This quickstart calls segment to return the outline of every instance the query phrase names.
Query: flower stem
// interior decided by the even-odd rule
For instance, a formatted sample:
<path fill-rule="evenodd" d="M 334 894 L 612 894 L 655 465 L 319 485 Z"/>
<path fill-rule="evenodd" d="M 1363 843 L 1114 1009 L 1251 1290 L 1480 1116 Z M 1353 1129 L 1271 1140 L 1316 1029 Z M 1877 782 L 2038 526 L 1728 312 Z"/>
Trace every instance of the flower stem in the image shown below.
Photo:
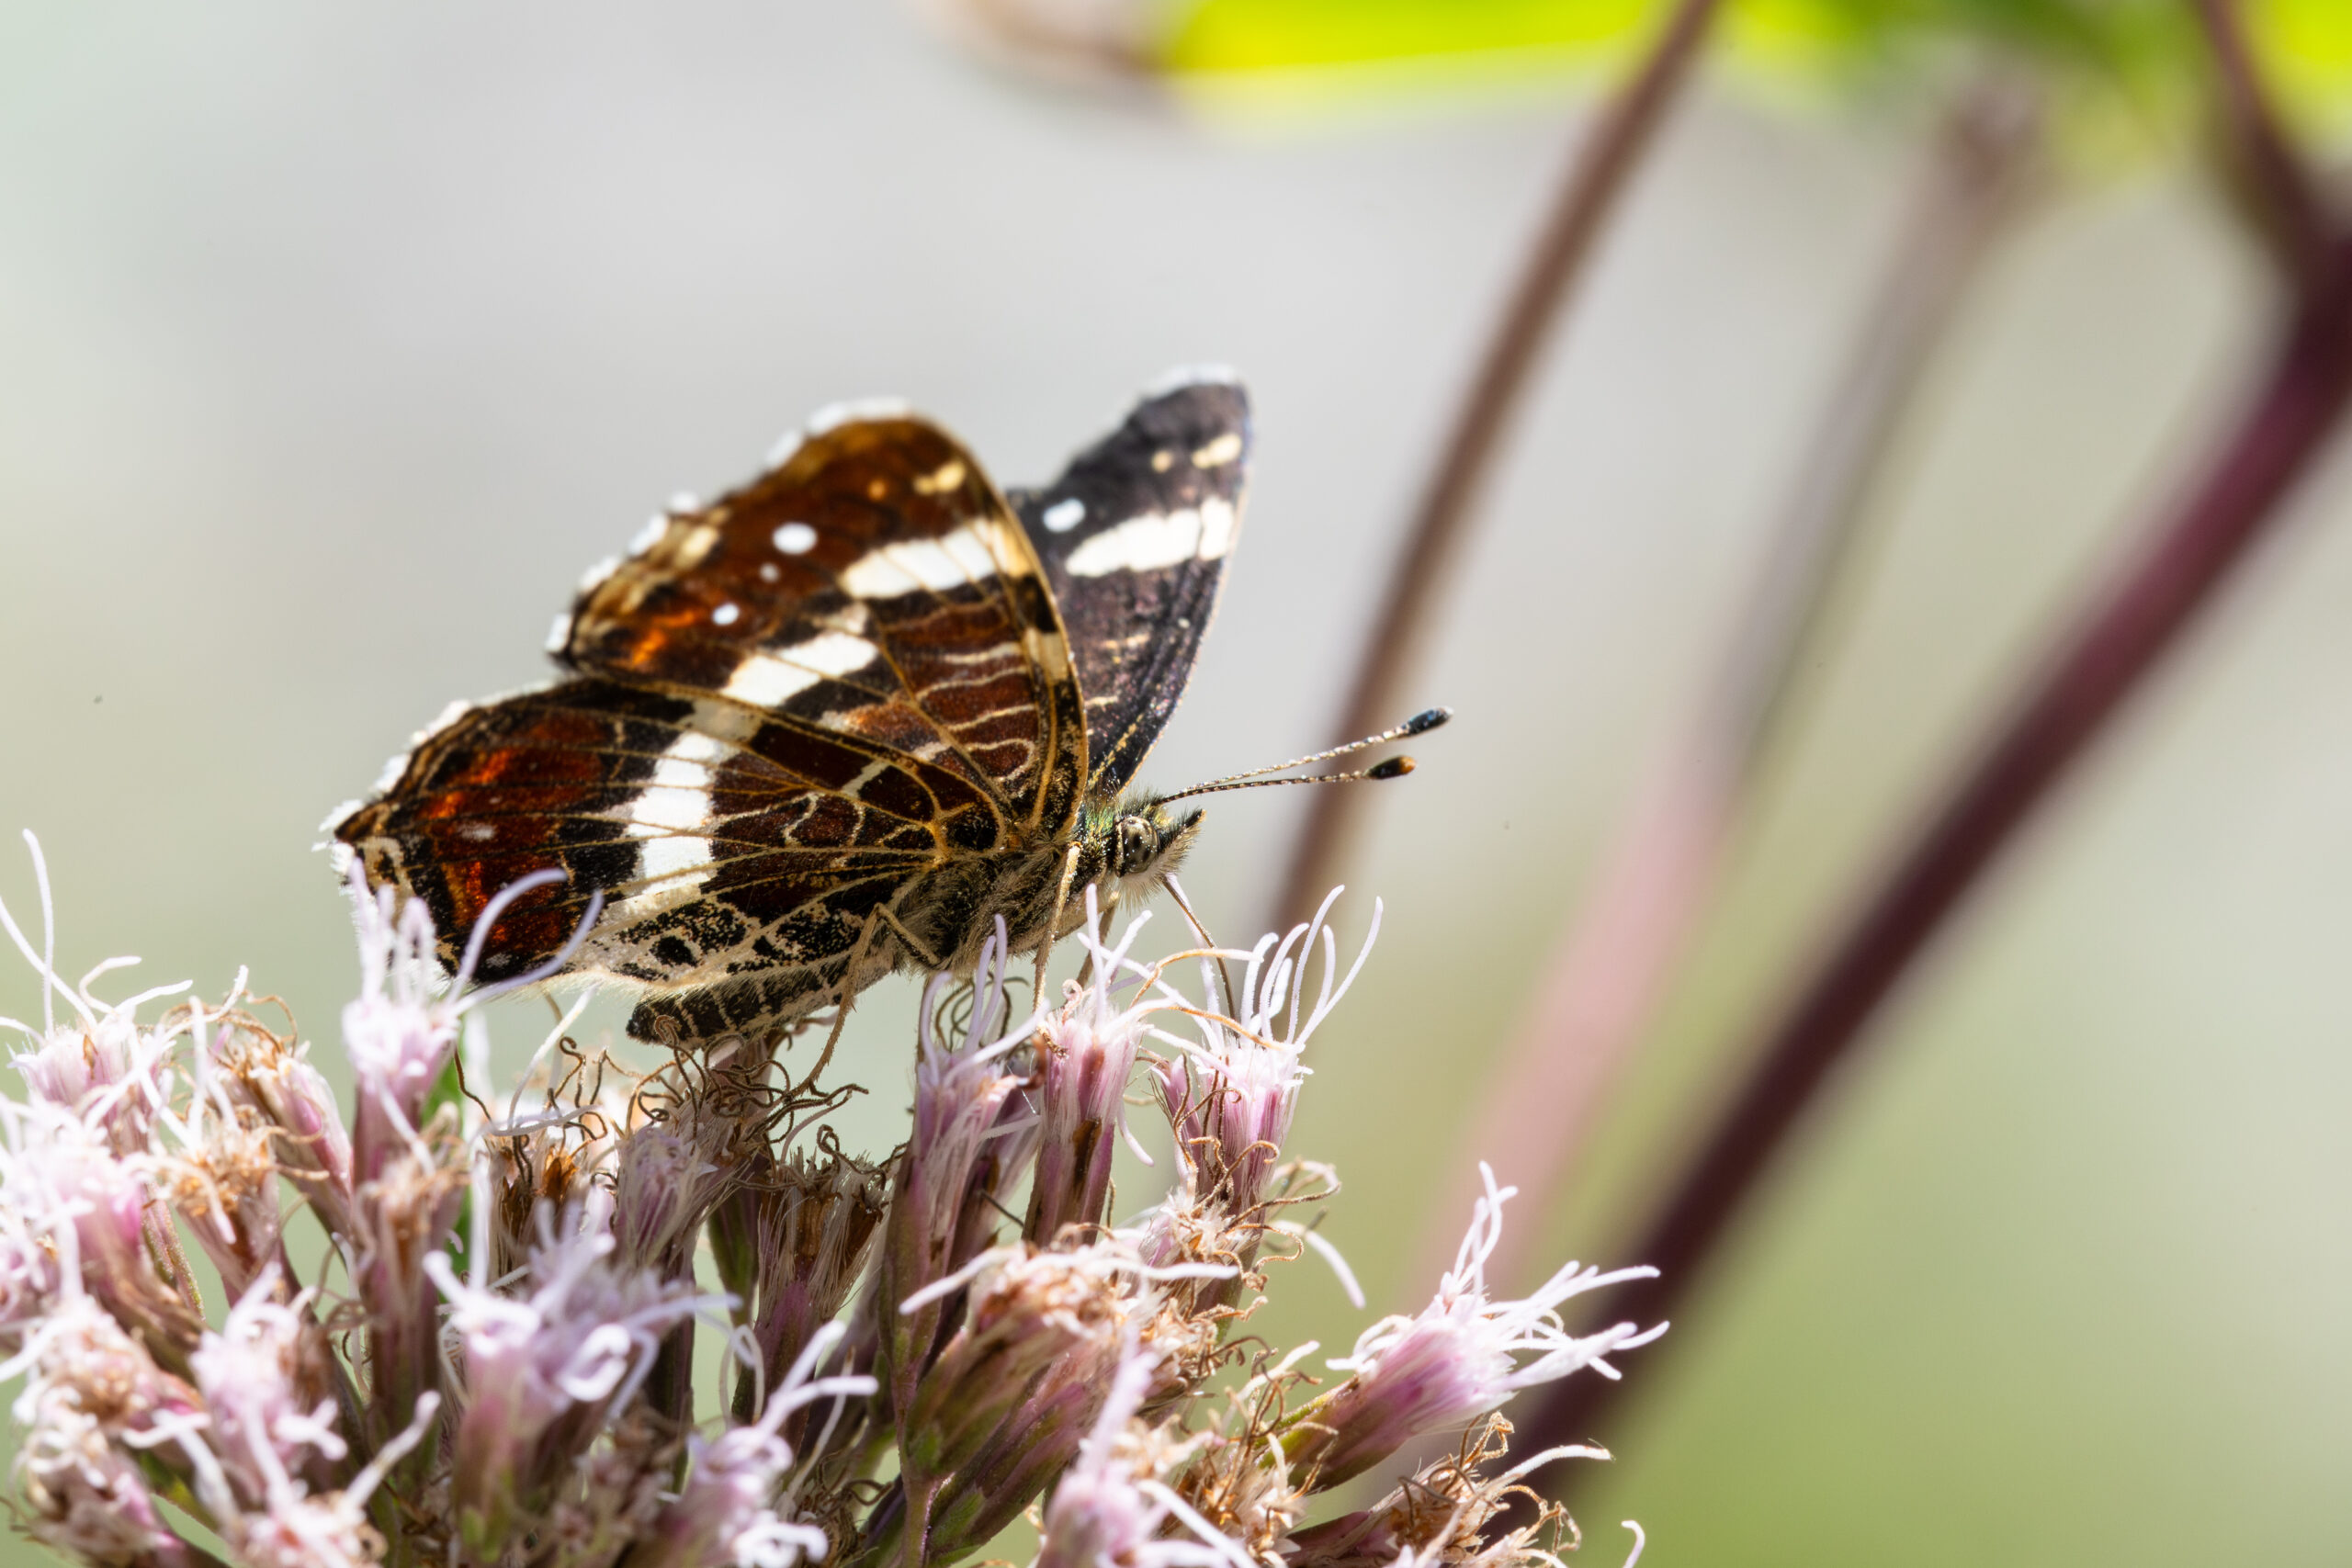
<path fill-rule="evenodd" d="M 1581 276 L 1624 187 L 1691 70 L 1720 0 L 1674 0 L 1662 28 L 1570 158 L 1565 182 L 1487 347 L 1419 506 L 1376 613 L 1371 617 L 1339 734 L 1347 739 L 1374 732 L 1396 720 L 1404 681 L 1419 663 L 1467 539 L 1468 526 L 1551 329 Z M 1307 919 L 1325 890 L 1342 879 L 1362 820 L 1362 789 L 1314 789 L 1278 895 L 1276 930 Z"/>
<path fill-rule="evenodd" d="M 1955 790 L 1898 858 L 1747 1059 L 1754 1064 L 1633 1255 L 1661 1269 L 1661 1280 L 1625 1288 L 1611 1308 L 1644 1322 L 1671 1314 L 1703 1286 L 1714 1250 L 1837 1066 L 1849 1055 L 1879 1005 L 2064 774 L 2210 602 L 2327 446 L 2352 398 L 2352 235 L 2330 241 L 2325 275 L 2293 302 L 2281 345 L 2214 457 L 2180 502 L 2152 526 L 2136 558 L 2091 602 Z M 1564 1382 L 1522 1422 L 1520 1440 L 1539 1448 L 1595 1428 L 1622 1385 L 1596 1378 Z"/>
<path fill-rule="evenodd" d="M 1488 1158 L 1504 1180 L 1541 1198 L 1558 1190 L 1623 1061 L 1642 1040 L 1717 882 L 1722 851 L 1783 724 L 1789 694 L 1816 643 L 1823 613 L 1865 528 L 1874 483 L 1973 278 L 2017 207 L 2040 142 L 2038 105 L 2011 74 L 1975 77 L 1958 93 L 1927 150 L 1916 193 L 1849 357 L 1815 427 L 1793 489 L 1769 531 L 1737 622 L 1680 737 L 1650 774 L 1579 912 L 1559 940 L 1527 1021 L 1489 1085 L 1455 1167 L 1462 1174 L 1450 1201 L 1432 1207 L 1417 1278 L 1442 1272 L 1452 1255 L 1459 1216 L 1478 1196 L 1477 1160 Z M 1524 1277 L 1524 1253 L 1542 1235 L 1532 1227 L 1505 1233 L 1487 1268 L 1506 1284 Z"/>
<path fill-rule="evenodd" d="M 2259 231 L 2270 243 L 2284 271 L 2302 293 L 2314 296 L 2324 290 L 2333 260 L 2334 231 L 2326 204 L 2261 85 L 2243 28 L 2239 0 L 2194 0 L 2194 8 L 2210 49 L 2222 151 Z"/>

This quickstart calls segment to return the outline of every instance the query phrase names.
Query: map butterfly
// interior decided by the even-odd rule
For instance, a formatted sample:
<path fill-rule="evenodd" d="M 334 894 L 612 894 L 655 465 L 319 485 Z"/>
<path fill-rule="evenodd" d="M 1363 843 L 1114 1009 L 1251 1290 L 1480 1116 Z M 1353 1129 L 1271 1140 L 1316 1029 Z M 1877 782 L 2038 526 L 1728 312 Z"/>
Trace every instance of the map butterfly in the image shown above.
<path fill-rule="evenodd" d="M 912 413 L 867 408 L 823 417 L 752 482 L 709 503 L 657 517 L 628 558 L 592 571 L 549 645 L 564 676 L 546 687 L 452 711 L 389 765 L 379 794 L 329 820 L 340 862 L 430 910 L 449 967 L 492 899 L 533 874 L 563 874 L 511 899 L 479 942 L 478 976 L 510 979 L 557 960 L 599 896 L 603 904 L 562 972 L 617 981 L 641 993 L 628 1032 L 646 1040 L 771 1031 L 908 965 L 967 973 L 1001 916 L 1016 953 L 1034 953 L 1074 926 L 1090 886 L 1106 905 L 1162 882 L 1195 838 L 1202 814 L 1126 789 L 1181 697 L 1212 616 L 1243 507 L 1252 438 L 1247 394 L 1229 377 L 1184 376 L 1146 399 L 1046 489 L 1001 492 L 953 436 Z M 1411 764 L 1396 758 L 1365 776 L 1393 776 Z"/>

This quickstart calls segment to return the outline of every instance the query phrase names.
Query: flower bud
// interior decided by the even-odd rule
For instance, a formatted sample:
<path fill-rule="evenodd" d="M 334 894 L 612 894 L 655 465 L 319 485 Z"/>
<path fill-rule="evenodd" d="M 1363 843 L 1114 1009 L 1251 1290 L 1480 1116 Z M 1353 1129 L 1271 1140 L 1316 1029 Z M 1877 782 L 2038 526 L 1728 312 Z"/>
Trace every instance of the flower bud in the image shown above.
<path fill-rule="evenodd" d="M 412 1425 L 420 1397 L 433 1386 L 439 1366 L 439 1305 L 427 1268 L 454 1227 L 466 1194 L 467 1172 L 427 1149 L 421 1156 L 401 1150 L 355 1194 L 355 1235 L 350 1238 L 352 1283 L 366 1314 L 371 1440 L 384 1443 Z"/>
<path fill-rule="evenodd" d="M 958 1270 L 955 1254 L 966 1208 L 987 1143 L 1007 1134 L 1007 1101 L 1023 1081 L 1002 1066 L 1006 1057 L 1029 1033 L 1028 1022 L 999 1036 L 1007 1010 L 1004 994 L 1005 942 L 1001 919 L 997 933 L 984 946 L 971 997 L 971 1011 L 960 1046 L 946 1042 L 939 1015 L 948 982 L 937 976 L 926 987 L 919 1027 L 913 1126 L 908 1148 L 898 1163 L 875 1275 L 873 1320 L 878 1338 L 876 1360 L 891 1411 L 903 1426 L 921 1371 L 939 1339 L 946 1299 L 932 1287 Z"/>
<path fill-rule="evenodd" d="M 823 1156 L 815 1160 L 795 1148 L 780 1165 L 765 1158 L 713 1214 L 713 1251 L 722 1258 L 721 1278 L 740 1299 L 737 1315 L 748 1327 L 759 1358 L 759 1374 L 742 1379 L 735 1403 L 737 1420 L 756 1420 L 765 1406 L 763 1387 L 797 1361 L 817 1333 L 841 1311 L 863 1273 L 885 1212 L 886 1185 L 880 1169 L 826 1143 Z"/>
<path fill-rule="evenodd" d="M 330 1233 L 349 1235 L 353 1181 L 353 1157 L 350 1138 L 331 1087 L 298 1045 L 279 1040 L 249 1019 L 232 1018 L 206 1051 L 211 1078 L 223 1087 L 232 1105 L 256 1113 L 276 1134 L 270 1148 L 280 1172 L 292 1179 L 317 1208 Z"/>
<path fill-rule="evenodd" d="M 1099 1227 L 1104 1221 L 1114 1159 L 1120 1135 L 1125 1133 L 1125 1093 L 1153 1004 L 1121 1010 L 1113 1000 L 1127 952 L 1145 924 L 1140 918 L 1130 924 L 1118 949 L 1106 949 L 1092 931 L 1093 889 L 1087 889 L 1089 922 L 1080 935 L 1090 953 L 1091 983 L 1074 993 L 1061 1010 L 1040 1022 L 1034 1046 L 1035 1065 L 1027 1093 L 1042 1124 L 1023 1238 L 1035 1245 L 1051 1245 L 1067 1226 Z"/>

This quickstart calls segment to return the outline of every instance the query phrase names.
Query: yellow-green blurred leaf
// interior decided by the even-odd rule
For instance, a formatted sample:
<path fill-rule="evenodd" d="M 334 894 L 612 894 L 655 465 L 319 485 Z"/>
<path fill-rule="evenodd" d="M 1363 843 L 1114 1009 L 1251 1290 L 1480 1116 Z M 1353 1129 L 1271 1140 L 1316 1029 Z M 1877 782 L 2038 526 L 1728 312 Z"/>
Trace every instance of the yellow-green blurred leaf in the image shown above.
<path fill-rule="evenodd" d="M 1897 88 L 1957 52 L 1996 50 L 2047 68 L 2072 114 L 2100 99 L 2097 116 L 2160 124 L 2201 98 L 2207 60 L 2186 0 L 1727 0 L 1718 53 L 1741 76 L 1777 90 L 1813 94 L 1855 87 Z M 1657 23 L 1664 0 L 1197 0 L 1169 12 L 1160 67 L 1181 76 L 1235 79 L 1269 74 L 1307 93 L 1318 70 L 1369 80 L 1412 80 L 1417 64 L 1428 74 L 1462 76 L 1466 69 L 1579 72 L 1636 46 Z M 2267 71 L 2301 111 L 2321 119 L 2352 112 L 2352 0 L 2247 0 L 2246 16 Z"/>
<path fill-rule="evenodd" d="M 1178 71 L 1257 71 L 1396 61 L 1419 57 L 1528 50 L 1552 52 L 1615 46 L 1645 24 L 1655 9 L 1648 0 L 1204 0 L 1187 14 L 1167 50 L 1166 63 Z"/>

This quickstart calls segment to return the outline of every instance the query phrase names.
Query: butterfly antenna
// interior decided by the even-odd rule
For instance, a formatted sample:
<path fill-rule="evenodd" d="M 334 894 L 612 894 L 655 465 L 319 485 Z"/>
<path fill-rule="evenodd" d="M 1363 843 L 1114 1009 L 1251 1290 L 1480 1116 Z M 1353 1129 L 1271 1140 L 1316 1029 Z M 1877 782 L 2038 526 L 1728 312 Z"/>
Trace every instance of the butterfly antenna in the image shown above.
<path fill-rule="evenodd" d="M 1378 782 L 1405 775 L 1414 770 L 1415 762 L 1409 756 L 1392 757 L 1365 769 L 1338 773 L 1284 777 L 1270 777 L 1379 745 L 1420 735 L 1444 725 L 1452 716 L 1448 708 L 1429 709 L 1398 725 L 1373 736 L 1278 764 L 1261 767 L 1184 789 L 1163 798 L 1160 805 L 1194 795 L 1255 787 L 1293 784 L 1316 784 L 1349 782 Z"/>

